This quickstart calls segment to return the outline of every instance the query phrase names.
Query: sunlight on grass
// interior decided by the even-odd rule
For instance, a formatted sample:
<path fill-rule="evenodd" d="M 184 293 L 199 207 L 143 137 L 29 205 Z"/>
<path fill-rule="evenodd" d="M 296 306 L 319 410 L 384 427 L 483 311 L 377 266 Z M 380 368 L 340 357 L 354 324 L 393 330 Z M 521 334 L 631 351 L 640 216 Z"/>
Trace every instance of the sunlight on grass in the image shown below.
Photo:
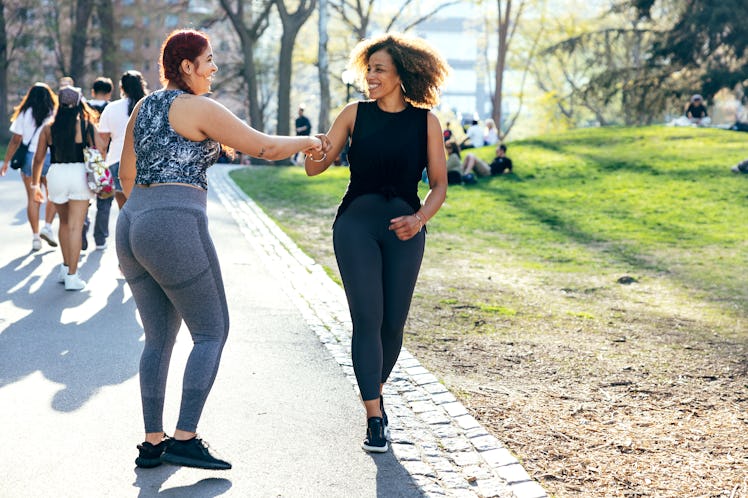
<path fill-rule="evenodd" d="M 491 313 L 499 315 L 508 316 L 513 316 L 517 315 L 517 311 L 503 306 L 483 304 L 479 304 L 479 309 L 484 312 Z"/>
<path fill-rule="evenodd" d="M 490 265 L 489 252 L 507 253 L 526 270 L 540 269 L 563 273 L 588 272 L 597 267 L 624 273 L 659 272 L 690 288 L 706 290 L 716 300 L 732 300 L 744 308 L 748 292 L 748 276 L 735 270 L 746 266 L 748 204 L 746 192 L 748 178 L 730 173 L 729 167 L 748 156 L 748 134 L 712 129 L 654 127 L 585 129 L 510 143 L 509 154 L 516 166 L 514 174 L 480 180 L 476 185 L 450 187 L 445 205 L 430 223 L 429 250 L 441 255 L 457 249 L 476 256 L 474 261 Z M 318 230 L 328 230 L 348 180 L 348 168 L 334 167 L 318 177 L 308 178 L 299 167 L 259 167 L 235 172 L 231 175 L 245 191 L 283 224 L 314 223 Z M 494 155 L 492 146 L 470 151 L 488 160 Z M 420 192 L 422 198 L 428 187 L 421 183 Z"/>

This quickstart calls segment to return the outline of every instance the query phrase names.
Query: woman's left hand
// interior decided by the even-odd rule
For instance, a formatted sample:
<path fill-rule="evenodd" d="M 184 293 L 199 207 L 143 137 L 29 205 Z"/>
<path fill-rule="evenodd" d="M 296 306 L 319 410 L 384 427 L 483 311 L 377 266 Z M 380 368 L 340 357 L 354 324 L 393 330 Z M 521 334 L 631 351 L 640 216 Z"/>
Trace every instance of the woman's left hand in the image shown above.
<path fill-rule="evenodd" d="M 415 236 L 423 227 L 423 225 L 419 219 L 414 215 L 407 215 L 391 219 L 389 230 L 394 231 L 398 239 L 405 241 Z"/>

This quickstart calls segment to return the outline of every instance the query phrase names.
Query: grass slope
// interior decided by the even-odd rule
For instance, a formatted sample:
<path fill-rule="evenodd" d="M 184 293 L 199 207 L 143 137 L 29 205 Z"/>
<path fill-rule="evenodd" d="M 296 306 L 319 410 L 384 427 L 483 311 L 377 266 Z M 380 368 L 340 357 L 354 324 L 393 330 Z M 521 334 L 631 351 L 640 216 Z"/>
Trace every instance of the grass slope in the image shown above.
<path fill-rule="evenodd" d="M 446 203 L 431 223 L 430 250 L 442 254 L 458 245 L 477 263 L 490 263 L 491 254 L 510 253 L 514 263 L 525 268 L 559 272 L 588 271 L 593 268 L 609 268 L 638 277 L 642 271 L 665 273 L 672 279 L 710 299 L 727 302 L 746 311 L 748 304 L 748 272 L 738 271 L 747 266 L 748 179 L 731 174 L 728 167 L 748 156 L 748 134 L 719 130 L 683 128 L 650 127 L 587 129 L 512 143 L 509 152 L 516 165 L 515 174 L 481 180 L 477 185 L 450 188 Z M 308 178 L 297 168 L 266 168 L 235 172 L 234 177 L 249 194 L 294 233 L 294 211 L 300 211 L 305 223 L 318 224 L 321 229 L 330 225 L 336 204 L 344 192 L 348 174 L 346 168 L 333 168 L 319 177 Z M 489 161 L 494 151 L 489 147 L 472 151 Z"/>

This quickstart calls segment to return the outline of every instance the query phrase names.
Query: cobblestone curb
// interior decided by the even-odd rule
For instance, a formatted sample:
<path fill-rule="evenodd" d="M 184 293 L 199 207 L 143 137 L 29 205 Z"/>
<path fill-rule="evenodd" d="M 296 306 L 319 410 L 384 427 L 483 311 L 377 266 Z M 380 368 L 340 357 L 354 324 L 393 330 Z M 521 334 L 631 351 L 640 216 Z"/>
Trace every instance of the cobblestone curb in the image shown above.
<path fill-rule="evenodd" d="M 534 481 L 508 449 L 480 425 L 442 384 L 403 347 L 384 394 L 392 435 L 392 451 L 400 463 L 407 469 L 426 497 L 458 497 L 547 498 L 545 490 Z M 210 187 L 237 222 L 243 234 L 254 245 L 268 266 L 275 268 L 289 296 L 295 303 L 309 326 L 332 355 L 356 390 L 357 386 L 350 358 L 350 320 L 344 290 L 330 279 L 322 267 L 300 250 L 296 245 L 227 175 L 235 167 L 217 166 L 210 169 Z"/>

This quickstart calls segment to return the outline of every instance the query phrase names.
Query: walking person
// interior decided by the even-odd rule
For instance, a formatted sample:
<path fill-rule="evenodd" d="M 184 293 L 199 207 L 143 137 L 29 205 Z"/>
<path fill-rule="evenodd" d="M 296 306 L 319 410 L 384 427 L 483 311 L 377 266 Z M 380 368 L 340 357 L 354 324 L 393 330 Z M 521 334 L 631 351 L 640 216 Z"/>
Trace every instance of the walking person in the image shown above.
<path fill-rule="evenodd" d="M 114 89 L 112 79 L 102 76 L 95 79 L 91 90 L 92 98 L 86 102 L 92 109 L 96 111 L 99 118 L 99 127 L 101 124 L 100 116 L 111 100 L 112 93 Z M 106 210 L 106 220 L 107 226 L 103 228 L 108 236 L 108 215 L 112 200 L 111 196 L 104 198 L 96 196 L 97 211 L 96 220 L 100 219 L 99 210 Z M 87 237 L 89 229 L 90 223 L 89 217 L 87 212 L 82 232 L 82 250 L 87 250 L 88 246 L 88 241 Z M 101 234 L 101 228 L 95 221 L 94 232 L 94 239 L 98 240 L 107 238 Z M 101 246 L 97 243 L 97 249 L 101 249 L 105 248 L 105 244 Z M 107 152 L 105 148 L 102 152 Z"/>
<path fill-rule="evenodd" d="M 361 80 L 370 100 L 348 104 L 337 117 L 325 138 L 325 154 L 315 152 L 305 158 L 305 170 L 311 177 L 324 172 L 350 140 L 350 183 L 339 207 L 333 227 L 334 250 L 348 301 L 353 325 L 352 360 L 367 419 L 367 432 L 362 448 L 371 452 L 387 452 L 388 423 L 381 392 L 396 362 L 402 345 L 404 327 L 421 263 L 425 244 L 425 225 L 438 211 L 446 196 L 447 182 L 442 129 L 436 115 L 428 110 L 438 103 L 438 91 L 449 69 L 443 58 L 423 40 L 389 34 L 360 42 L 351 53 L 350 66 Z M 422 206 L 418 196 L 418 186 L 424 167 L 428 171 L 429 189 Z"/>
<path fill-rule="evenodd" d="M 6 150 L 5 159 L 0 171 L 0 176 L 5 176 L 11 159 L 21 144 L 28 145 L 23 166 L 19 169 L 25 187 L 27 199 L 27 216 L 32 232 L 32 251 L 39 251 L 42 246 L 42 238 L 51 246 L 56 248 L 58 244 L 52 226 L 56 210 L 53 203 L 47 202 L 45 206 L 45 224 L 40 230 L 39 225 L 40 208 L 43 201 L 36 201 L 32 186 L 32 166 L 34 155 L 38 145 L 41 128 L 53 118 L 57 103 L 57 97 L 49 86 L 43 83 L 35 83 L 27 92 L 21 102 L 14 110 L 11 120 L 11 128 L 12 138 Z M 45 191 L 47 187 L 46 177 L 50 164 L 50 154 L 45 153 L 43 166 L 39 182 Z"/>
<path fill-rule="evenodd" d="M 311 123 L 307 116 L 304 115 L 305 108 L 304 105 L 300 105 L 298 109 L 298 115 L 295 121 L 295 127 L 296 135 L 303 136 L 307 136 L 311 135 Z M 300 154 L 296 153 L 293 159 L 294 164 L 300 164 L 300 161 L 297 159 Z"/>
<path fill-rule="evenodd" d="M 320 138 L 306 136 L 288 137 L 271 136 L 254 130 L 221 105 L 206 96 L 217 68 L 207 34 L 192 30 L 178 30 L 170 34 L 162 45 L 160 62 L 163 87 L 142 99 L 134 108 L 127 124 L 119 174 L 127 200 L 117 220 L 116 247 L 121 269 L 130 287 L 144 327 L 145 343 L 140 363 L 140 382 L 145 438 L 135 462 L 138 467 L 154 467 L 163 462 L 179 465 L 219 470 L 232 468 L 230 463 L 216 456 L 196 433 L 198 422 L 216 376 L 229 327 L 229 316 L 219 263 L 207 226 L 207 168 L 217 161 L 223 145 L 256 157 L 274 160 L 288 157 L 299 151 L 321 150 Z M 182 319 L 186 324 L 194 342 L 185 369 L 179 415 L 173 437 L 166 436 L 163 425 L 163 413 L 166 379 L 171 354 Z"/>
<path fill-rule="evenodd" d="M 51 163 L 47 177 L 49 200 L 55 204 L 60 220 L 59 241 L 63 258 L 59 271 L 59 281 L 64 283 L 66 290 L 82 290 L 87 283 L 79 277 L 78 266 L 81 250 L 81 233 L 89 203 L 94 195 L 87 185 L 83 149 L 88 146 L 95 147 L 102 151 L 102 143 L 95 127 L 96 113 L 85 103 L 79 88 L 67 86 L 58 90 L 59 106 L 52 123 L 43 126 L 33 161 L 33 181 L 31 186 L 38 201 L 43 201 L 44 196 L 39 186 L 44 161 L 49 147 L 51 158 Z"/>
<path fill-rule="evenodd" d="M 126 200 L 118 177 L 119 167 L 124 141 L 125 132 L 128 120 L 136 103 L 147 95 L 147 83 L 140 72 L 133 70 L 128 70 L 120 78 L 120 99 L 110 103 L 103 110 L 99 119 L 99 132 L 104 143 L 108 144 L 108 150 L 105 161 L 114 179 L 114 195 L 106 198 L 97 198 L 97 209 L 95 219 L 93 235 L 97 250 L 104 250 L 107 246 L 107 239 L 109 235 L 109 223 L 112 200 L 116 200 L 120 211 Z"/>

